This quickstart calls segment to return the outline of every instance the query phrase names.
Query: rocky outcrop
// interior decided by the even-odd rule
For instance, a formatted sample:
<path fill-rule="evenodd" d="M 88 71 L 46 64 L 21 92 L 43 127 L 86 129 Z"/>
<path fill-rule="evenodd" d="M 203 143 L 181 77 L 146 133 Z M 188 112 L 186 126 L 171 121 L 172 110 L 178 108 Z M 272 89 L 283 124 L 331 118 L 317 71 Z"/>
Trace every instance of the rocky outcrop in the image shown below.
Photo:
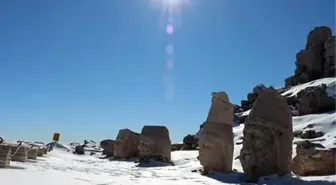
<path fill-rule="evenodd" d="M 263 84 L 260 84 L 254 87 L 252 92 L 248 93 L 247 98 L 247 100 L 242 100 L 241 103 L 241 107 L 242 111 L 246 111 L 251 109 L 253 105 L 253 104 L 261 93 L 271 91 L 275 91 L 277 90 L 273 88 L 275 87 L 269 86 L 271 87 L 267 87 Z M 237 113 L 236 111 L 235 113 Z"/>
<path fill-rule="evenodd" d="M 171 142 L 168 129 L 164 126 L 144 126 L 141 133 L 141 138 L 140 143 L 138 147 L 140 156 L 140 160 L 148 161 L 150 159 L 154 159 L 154 160 L 168 163 L 171 162 Z"/>
<path fill-rule="evenodd" d="M 106 139 L 108 140 L 104 140 L 100 142 L 100 145 L 103 150 L 103 155 L 106 155 L 106 157 L 110 157 L 114 156 L 114 149 L 115 141 L 110 139 Z"/>
<path fill-rule="evenodd" d="M 327 94 L 327 87 L 324 83 L 320 86 L 308 87 L 298 92 L 296 96 L 290 95 L 286 95 L 287 102 L 293 109 L 298 111 L 297 115 L 303 115 L 321 113 L 329 112 L 330 111 L 335 110 L 336 104 L 335 99 Z"/>
<path fill-rule="evenodd" d="M 233 118 L 233 107 L 229 100 L 228 95 L 224 92 L 212 92 L 212 103 L 209 111 L 208 116 L 199 139 L 199 154 L 198 158 L 201 164 L 204 168 L 204 172 L 214 171 L 219 172 L 228 173 L 232 171 L 233 156 L 233 147 L 234 149 L 233 138 L 232 124 Z"/>
<path fill-rule="evenodd" d="M 332 37 L 332 33 L 331 29 L 325 26 L 316 27 L 309 33 L 307 37 L 307 41 L 305 49 L 299 51 L 296 55 L 296 61 L 295 63 L 296 67 L 294 75 L 285 79 L 285 86 L 293 86 L 315 80 L 321 78 L 326 77 L 330 77 L 335 76 L 335 37 Z"/>
<path fill-rule="evenodd" d="M 335 158 L 335 149 L 317 149 L 318 147 L 321 148 L 325 148 L 319 144 L 315 144 L 308 141 L 305 141 L 297 143 L 297 147 L 296 150 L 297 154 L 293 159 L 292 166 L 292 170 L 295 174 L 300 176 L 319 175 L 332 175 L 336 173 L 335 164 L 336 163 Z"/>
<path fill-rule="evenodd" d="M 335 77 L 336 75 L 335 60 L 336 54 L 335 56 L 336 51 L 335 42 L 336 38 L 335 36 L 331 36 L 325 43 L 324 48 L 325 49 L 324 56 L 325 59 L 324 64 L 324 77 Z"/>
<path fill-rule="evenodd" d="M 247 181 L 257 181 L 262 176 L 266 176 L 276 174 L 280 176 L 291 173 L 290 166 L 292 154 L 292 142 L 293 138 L 292 127 L 292 118 L 291 113 L 285 98 L 275 91 L 270 92 L 264 92 L 260 94 L 253 107 L 249 115 L 245 121 L 243 146 L 239 156 Z"/>
<path fill-rule="evenodd" d="M 120 129 L 115 142 L 114 151 L 114 157 L 118 158 L 122 158 L 126 159 L 136 157 L 140 156 L 139 155 L 138 148 L 137 148 L 140 142 L 140 134 L 138 133 L 136 133 L 128 129 Z"/>

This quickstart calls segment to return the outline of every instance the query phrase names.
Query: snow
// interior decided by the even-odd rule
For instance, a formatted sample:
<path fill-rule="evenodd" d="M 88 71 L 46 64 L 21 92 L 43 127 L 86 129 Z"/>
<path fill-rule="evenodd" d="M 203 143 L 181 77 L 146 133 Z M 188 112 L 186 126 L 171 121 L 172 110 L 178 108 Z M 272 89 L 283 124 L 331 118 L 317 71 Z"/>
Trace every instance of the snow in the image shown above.
<path fill-rule="evenodd" d="M 286 91 L 287 92 L 282 93 L 283 96 L 296 96 L 297 93 L 304 89 L 308 87 L 321 86 L 319 85 L 325 84 L 327 85 L 327 89 L 326 91 L 329 97 L 330 96 L 336 98 L 336 78 L 334 77 L 330 77 L 332 78 L 324 78 L 313 81 L 296 86 L 293 87 Z"/>
<path fill-rule="evenodd" d="M 313 81 L 299 85 L 292 87 L 280 95 L 285 96 L 292 97 L 297 95 L 300 91 L 308 87 L 320 86 L 324 83 L 327 87 L 326 91 L 328 95 L 328 96 L 333 97 L 336 99 L 336 78 L 334 77 L 330 77 L 332 78 L 324 78 Z M 248 116 L 251 110 L 247 110 L 247 111 L 236 113 L 236 116 L 241 117 L 243 117 Z"/>
<path fill-rule="evenodd" d="M 29 161 L 25 163 L 11 162 L 11 167 L 8 169 L 0 169 L 0 184 L 13 185 L 42 185 L 46 184 L 51 185 L 139 185 L 143 184 L 150 185 L 187 185 L 208 184 L 215 185 L 240 184 L 240 179 L 242 176 L 240 164 L 235 160 L 234 167 L 238 172 L 227 174 L 214 174 L 207 176 L 203 176 L 198 173 L 190 172 L 193 170 L 202 168 L 200 164 L 196 158 L 199 152 L 195 151 L 184 151 L 172 152 L 172 156 L 175 166 L 139 166 L 134 160 L 126 161 L 110 161 L 106 159 L 99 159 L 98 156 L 82 156 L 74 155 L 61 149 L 57 148 L 46 156 L 38 158 L 37 162 Z M 272 176 L 259 180 L 264 184 L 274 184 L 281 185 L 296 184 L 309 184 L 330 185 L 336 182 L 336 176 L 306 177 L 301 180 L 290 176 L 280 178 Z M 235 155 L 239 153 L 240 147 L 236 146 Z M 235 132 L 240 133 L 242 128 L 236 128 Z"/>
<path fill-rule="evenodd" d="M 238 159 L 233 161 L 233 168 L 238 171 L 230 174 L 220 174 L 216 173 L 208 176 L 204 176 L 199 173 L 190 172 L 201 168 L 202 167 L 197 159 L 198 151 L 180 151 L 172 152 L 172 160 L 176 166 L 165 166 L 159 165 L 143 166 L 139 166 L 135 160 L 125 161 L 110 161 L 107 159 L 100 159 L 100 154 L 80 156 L 72 154 L 71 149 L 68 153 L 69 146 L 58 144 L 52 152 L 43 157 L 39 157 L 37 161 L 29 161 L 25 163 L 15 162 L 11 162 L 11 167 L 8 169 L 0 169 L 0 184 L 13 185 L 42 185 L 46 184 L 51 185 L 139 185 L 143 184 L 150 185 L 195 185 L 199 184 L 224 185 L 229 185 L 241 184 L 240 180 L 243 175 L 241 165 Z M 336 131 L 333 126 L 336 120 L 336 112 L 322 114 L 301 116 L 293 118 L 293 130 L 301 130 L 309 125 L 314 125 L 314 129 L 325 132 L 324 141 L 318 141 L 325 146 L 332 146 L 333 137 L 336 136 Z M 336 183 L 336 175 L 326 176 L 318 176 L 295 178 L 294 174 L 282 177 L 271 176 L 261 178 L 258 184 L 277 185 L 331 185 Z M 235 143 L 240 143 L 244 125 L 242 124 L 233 128 Z M 234 158 L 238 156 L 242 145 L 235 145 Z M 293 152 L 295 150 L 296 145 L 293 145 Z"/>
<path fill-rule="evenodd" d="M 164 166 L 159 164 L 146 166 L 139 166 L 135 159 L 127 161 L 110 161 L 107 159 L 100 159 L 101 154 L 79 156 L 71 154 L 73 146 L 63 145 L 59 143 L 51 143 L 47 145 L 54 145 L 53 151 L 45 156 L 38 157 L 37 161 L 29 161 L 25 163 L 15 162 L 11 161 L 10 168 L 4 169 L 0 169 L 0 184 L 11 185 L 102 185 L 167 185 L 231 185 L 245 184 L 240 181 L 243 174 L 240 162 L 236 158 L 233 162 L 233 168 L 237 171 L 229 174 L 220 174 L 216 173 L 206 176 L 196 172 L 191 171 L 203 168 L 197 159 L 198 151 L 178 151 L 172 152 L 172 160 L 176 166 Z M 336 146 L 332 143 L 335 141 L 336 131 L 335 127 L 336 123 L 336 111 L 326 113 L 293 117 L 293 131 L 312 129 L 326 133 L 322 137 L 310 140 L 329 148 Z M 292 174 L 282 177 L 271 176 L 267 177 L 262 177 L 257 184 L 274 185 L 334 185 L 336 182 L 336 175 L 324 176 L 298 177 Z M 294 87 L 283 93 L 283 95 L 294 95 L 306 87 L 311 86 L 321 85 L 322 83 L 327 84 L 330 95 L 335 94 L 335 90 L 336 78 L 326 78 Z M 233 127 L 235 148 L 234 153 L 234 158 L 238 157 L 242 146 L 242 140 L 244 125 L 242 124 Z M 293 144 L 293 158 L 295 155 L 295 144 Z M 299 141 L 304 139 L 296 138 L 293 141 Z M 242 113 L 248 115 L 249 111 Z M 86 150 L 91 150 L 88 146 Z"/>

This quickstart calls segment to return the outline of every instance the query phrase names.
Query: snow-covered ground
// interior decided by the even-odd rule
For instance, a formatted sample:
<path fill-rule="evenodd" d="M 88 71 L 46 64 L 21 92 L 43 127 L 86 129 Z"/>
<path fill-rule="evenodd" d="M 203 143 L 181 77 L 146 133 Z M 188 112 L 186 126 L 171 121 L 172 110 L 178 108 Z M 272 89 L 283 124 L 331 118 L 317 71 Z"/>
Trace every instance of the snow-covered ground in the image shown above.
<path fill-rule="evenodd" d="M 150 185 L 210 185 L 223 184 L 229 185 L 241 184 L 240 179 L 242 176 L 242 169 L 239 160 L 234 160 L 233 169 L 239 171 L 231 174 L 214 174 L 207 176 L 203 176 L 199 173 L 191 172 L 192 170 L 201 169 L 201 165 L 197 159 L 198 151 L 180 151 L 172 152 L 172 159 L 176 166 L 139 166 L 135 161 L 110 161 L 106 159 L 100 159 L 98 154 L 91 156 L 87 155 L 83 156 L 74 155 L 68 151 L 68 147 L 56 148 L 46 156 L 38 158 L 37 162 L 31 161 L 25 163 L 15 162 L 11 162 L 11 167 L 8 169 L 0 169 L 0 185 L 40 185 L 44 184 L 53 185 L 137 185 L 143 184 Z M 323 141 L 317 141 L 326 146 L 332 146 L 336 132 L 332 124 L 336 121 L 336 112 L 323 114 L 302 116 L 293 118 L 294 124 L 294 130 L 301 130 L 311 124 L 316 124 L 315 130 L 324 132 Z M 300 179 L 289 176 L 267 180 L 260 179 L 259 184 L 276 185 L 334 185 L 336 182 L 336 175 L 330 176 L 300 177 Z M 243 128 L 243 124 L 233 128 L 235 136 L 234 140 L 236 144 L 234 157 L 238 156 L 242 145 L 240 144 Z M 295 145 L 293 145 L 293 151 L 295 151 Z"/>
<path fill-rule="evenodd" d="M 220 174 L 215 174 L 207 176 L 203 176 L 198 173 L 193 173 L 192 170 L 202 168 L 196 158 L 198 151 L 184 151 L 172 152 L 172 156 L 175 166 L 148 166 L 142 167 L 133 161 L 109 161 L 106 159 L 99 159 L 98 156 L 83 156 L 73 155 L 63 150 L 56 149 L 45 157 L 40 157 L 36 162 L 30 161 L 25 163 L 11 162 L 11 167 L 8 169 L 0 169 L 0 185 L 42 185 L 46 184 L 51 185 L 133 185 L 137 184 L 156 185 L 188 185 L 207 184 L 211 185 L 222 184 L 241 184 L 240 180 L 242 173 L 238 172 L 226 175 Z M 334 184 L 336 176 L 310 177 L 302 178 L 302 180 L 288 176 L 271 180 L 264 180 L 262 183 L 272 185 L 276 184 L 279 185 L 303 184 L 316 185 L 329 185 Z M 239 162 L 236 160 L 234 164 L 234 168 L 240 171 L 241 169 Z M 239 154 L 239 146 L 235 152 Z"/>
<path fill-rule="evenodd" d="M 180 151 L 172 152 L 172 160 L 176 166 L 140 166 L 134 161 L 110 161 L 106 159 L 100 159 L 98 154 L 90 156 L 91 155 L 80 156 L 72 154 L 70 146 L 65 146 L 58 144 L 53 151 L 44 157 L 39 157 L 37 161 L 29 161 L 25 163 L 15 162 L 11 162 L 10 168 L 6 169 L 0 169 L 0 185 L 142 185 L 206 185 L 214 185 L 218 184 L 225 185 L 245 184 L 239 181 L 242 176 L 242 168 L 239 160 L 234 160 L 233 167 L 237 171 L 230 174 L 212 174 L 208 176 L 204 176 L 197 172 L 190 172 L 194 170 L 201 169 L 201 165 L 197 159 L 198 151 Z M 312 141 L 320 143 L 327 148 L 335 147 L 336 126 L 336 112 L 330 112 L 329 113 L 301 116 L 293 117 L 293 131 L 302 130 L 309 128 L 325 133 L 323 137 L 312 139 Z M 260 179 L 259 184 L 276 185 L 332 185 L 336 184 L 336 175 L 327 176 L 297 177 L 291 175 L 279 178 Z M 335 93 L 336 78 L 328 78 L 294 87 L 285 92 L 287 94 L 296 94 L 299 90 L 311 85 L 315 86 L 324 83 L 328 85 L 330 93 Z M 235 145 L 234 158 L 238 156 L 240 152 L 244 125 L 242 124 L 233 128 Z M 293 158 L 295 155 L 295 145 L 293 145 Z M 294 141 L 302 140 L 295 137 Z"/>

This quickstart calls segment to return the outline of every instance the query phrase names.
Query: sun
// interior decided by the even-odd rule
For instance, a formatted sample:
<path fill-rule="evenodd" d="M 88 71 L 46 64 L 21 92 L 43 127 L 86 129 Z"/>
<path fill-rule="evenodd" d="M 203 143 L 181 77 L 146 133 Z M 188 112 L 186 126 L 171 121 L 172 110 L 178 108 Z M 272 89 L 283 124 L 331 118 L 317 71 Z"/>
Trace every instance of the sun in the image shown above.
<path fill-rule="evenodd" d="M 167 13 L 167 12 L 171 13 L 176 12 L 180 13 L 181 10 L 186 6 L 190 4 L 189 0 L 151 0 L 151 4 L 155 5 L 160 6 L 161 9 L 163 13 Z"/>

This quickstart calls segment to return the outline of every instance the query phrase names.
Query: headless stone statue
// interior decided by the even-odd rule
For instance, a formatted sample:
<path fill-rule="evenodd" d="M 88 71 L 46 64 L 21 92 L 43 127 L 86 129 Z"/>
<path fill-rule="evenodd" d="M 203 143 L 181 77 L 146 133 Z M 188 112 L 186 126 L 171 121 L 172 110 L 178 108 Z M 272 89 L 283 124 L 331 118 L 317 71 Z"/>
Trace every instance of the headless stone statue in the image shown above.
<path fill-rule="evenodd" d="M 167 163 L 171 162 L 171 141 L 169 137 L 169 133 L 168 129 L 164 126 L 144 126 L 141 133 L 141 139 L 140 143 L 138 147 L 140 155 L 140 160 L 144 160 L 153 159 L 158 161 L 167 162 Z"/>
<path fill-rule="evenodd" d="M 259 177 L 276 174 L 280 176 L 291 172 L 292 142 L 293 138 L 292 129 L 292 118 L 290 110 L 285 98 L 276 92 L 263 92 L 258 98 L 254 104 L 250 113 L 245 122 L 243 147 L 240 153 L 240 159 L 247 181 L 258 181 Z"/>
<path fill-rule="evenodd" d="M 199 139 L 199 154 L 198 158 L 201 164 L 204 168 L 204 172 L 213 171 L 225 173 L 228 173 L 232 171 L 233 155 L 233 133 L 232 129 L 233 115 L 233 107 L 229 100 L 228 95 L 224 92 L 212 92 L 212 102 L 211 106 L 206 122 L 204 123 L 202 132 Z"/>

